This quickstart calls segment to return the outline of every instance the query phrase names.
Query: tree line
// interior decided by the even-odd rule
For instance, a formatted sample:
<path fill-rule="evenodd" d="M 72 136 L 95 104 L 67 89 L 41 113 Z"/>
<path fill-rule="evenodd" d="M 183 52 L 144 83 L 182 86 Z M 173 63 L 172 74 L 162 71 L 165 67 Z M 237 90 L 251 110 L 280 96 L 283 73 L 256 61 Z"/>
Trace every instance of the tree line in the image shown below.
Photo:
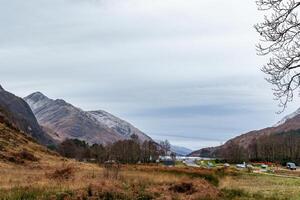
<path fill-rule="evenodd" d="M 300 165 L 300 130 L 292 131 L 264 136 L 260 137 L 251 143 L 251 145 L 246 149 L 236 143 L 232 143 L 226 150 L 219 154 L 226 160 L 230 162 L 236 163 L 246 161 L 260 161 L 278 163 L 284 165 L 288 162 L 294 162 Z"/>
<path fill-rule="evenodd" d="M 128 164 L 132 164 L 140 162 L 143 163 L 148 163 L 155 162 L 159 157 L 159 155 L 163 155 L 166 150 L 158 144 L 153 141 L 148 141 L 140 142 L 140 141 L 137 135 L 133 135 L 130 139 L 118 141 L 114 143 L 105 145 L 99 144 L 93 144 L 91 145 L 83 141 L 76 139 L 67 139 L 58 145 L 57 150 L 62 156 L 79 160 L 94 161 L 92 162 L 103 163 L 110 160 L 117 161 L 121 163 Z"/>

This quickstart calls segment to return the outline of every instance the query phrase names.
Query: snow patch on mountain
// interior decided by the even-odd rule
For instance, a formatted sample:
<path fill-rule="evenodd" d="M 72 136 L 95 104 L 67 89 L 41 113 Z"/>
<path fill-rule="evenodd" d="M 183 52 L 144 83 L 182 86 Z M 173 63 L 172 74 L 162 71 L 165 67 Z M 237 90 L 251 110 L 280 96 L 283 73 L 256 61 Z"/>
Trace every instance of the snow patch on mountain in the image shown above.
<path fill-rule="evenodd" d="M 114 142 L 118 140 L 130 139 L 133 134 L 137 135 L 141 141 L 152 140 L 151 138 L 129 123 L 105 111 L 100 110 L 98 111 L 85 111 L 68 103 L 61 99 L 54 100 L 47 97 L 40 92 L 36 92 L 24 98 L 31 108 L 39 122 L 42 125 L 48 130 L 52 130 L 52 132 L 59 134 L 61 140 L 68 138 L 85 139 L 87 142 L 94 143 L 102 142 L 100 143 Z"/>
<path fill-rule="evenodd" d="M 40 92 L 36 92 L 32 94 L 27 97 L 24 98 L 25 100 L 29 105 L 34 112 L 36 112 L 39 108 L 43 107 L 48 104 L 52 102 L 53 100 L 50 99 L 41 93 Z"/>
<path fill-rule="evenodd" d="M 88 112 L 90 115 L 92 117 L 98 122 L 114 130 L 123 136 L 127 137 L 125 138 L 130 138 L 130 136 L 134 134 L 138 136 L 142 141 L 149 140 L 151 140 L 152 139 L 129 123 L 107 112 L 102 110 L 97 110 L 99 111 L 90 111 Z"/>
<path fill-rule="evenodd" d="M 292 113 L 286 116 L 272 127 L 277 127 L 283 124 L 290 119 L 291 119 L 295 117 L 300 114 L 300 107 L 299 109 Z"/>

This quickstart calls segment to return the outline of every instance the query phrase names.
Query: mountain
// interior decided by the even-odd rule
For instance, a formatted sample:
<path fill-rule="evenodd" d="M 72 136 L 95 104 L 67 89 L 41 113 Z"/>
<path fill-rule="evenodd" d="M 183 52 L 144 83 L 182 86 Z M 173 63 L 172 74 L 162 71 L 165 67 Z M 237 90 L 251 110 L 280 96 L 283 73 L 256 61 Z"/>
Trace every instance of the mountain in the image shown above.
<path fill-rule="evenodd" d="M 300 109 L 291 114 L 285 117 L 272 127 L 265 128 L 260 130 L 256 130 L 243 134 L 228 141 L 223 145 L 217 147 L 213 147 L 201 149 L 193 152 L 189 155 L 193 156 L 214 157 L 222 157 L 226 154 L 234 149 L 238 149 L 246 151 L 252 153 L 253 149 L 258 142 L 263 141 L 267 137 L 275 136 L 279 135 L 284 136 L 283 132 L 284 133 L 290 133 L 291 131 L 300 130 Z"/>
<path fill-rule="evenodd" d="M 151 138 L 127 122 L 116 117 L 111 114 L 104 111 L 84 111 L 60 99 L 54 100 L 49 98 L 40 92 L 36 92 L 24 98 L 31 108 L 41 126 L 56 140 L 60 142 L 68 138 L 73 139 L 80 139 L 92 144 L 94 143 L 105 144 L 112 143 L 121 140 L 129 139 L 134 134 L 138 135 L 140 141 L 151 140 Z"/>
<path fill-rule="evenodd" d="M 300 107 L 299 109 L 292 113 L 286 116 L 281 120 L 274 125 L 274 127 L 280 126 L 281 125 L 285 123 L 289 120 L 298 116 L 299 114 L 300 116 Z"/>
<path fill-rule="evenodd" d="M 0 86 L 0 114 L 1 118 L 9 123 L 13 126 L 35 138 L 40 143 L 45 145 L 49 145 L 54 143 L 51 137 L 45 133 L 39 125 L 34 115 L 29 106 L 24 100 L 5 90 L 4 90 L 2 86 Z"/>
<path fill-rule="evenodd" d="M 141 141 L 150 140 L 151 140 L 151 138 L 129 123 L 105 111 L 99 110 L 97 111 L 90 111 L 86 113 L 88 113 L 94 118 L 99 125 L 103 125 L 113 130 L 120 135 L 125 138 L 128 139 L 134 134 L 138 136 Z"/>
<path fill-rule="evenodd" d="M 173 145 L 171 145 L 171 151 L 176 153 L 176 155 L 183 156 L 185 156 L 191 153 L 192 151 L 192 150 L 185 147 Z"/>
<path fill-rule="evenodd" d="M 170 144 L 170 151 L 172 152 L 177 154 L 175 155 L 181 156 L 185 156 L 191 153 L 192 151 L 192 150 L 185 147 L 179 146 L 174 145 Z M 162 141 L 163 142 L 162 140 L 161 140 L 155 140 L 156 144 L 157 144 L 161 147 L 160 145 Z"/>

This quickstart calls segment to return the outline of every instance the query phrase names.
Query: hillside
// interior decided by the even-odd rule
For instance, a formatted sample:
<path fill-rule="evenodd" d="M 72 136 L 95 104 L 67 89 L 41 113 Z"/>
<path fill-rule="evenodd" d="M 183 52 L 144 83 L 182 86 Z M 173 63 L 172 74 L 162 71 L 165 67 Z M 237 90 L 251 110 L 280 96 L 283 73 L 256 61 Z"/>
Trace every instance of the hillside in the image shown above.
<path fill-rule="evenodd" d="M 253 153 L 254 149 L 259 142 L 264 142 L 265 138 L 274 136 L 278 136 L 283 137 L 285 133 L 289 133 L 300 129 L 300 114 L 298 109 L 297 111 L 283 118 L 282 120 L 272 127 L 269 127 L 264 129 L 252 131 L 241 135 L 232 139 L 228 141 L 223 145 L 217 147 L 213 147 L 201 149 L 193 152 L 189 155 L 195 156 L 210 157 L 222 157 L 235 149 L 244 150 L 242 151 L 248 152 L 249 155 Z"/>
<path fill-rule="evenodd" d="M 59 161 L 60 157 L 55 153 L 48 150 L 47 148 L 37 144 L 35 140 L 26 134 L 20 131 L 12 125 L 8 123 L 2 119 L 0 119 L 0 164 L 3 165 L 3 164 L 10 165 L 14 164 L 22 166 L 29 164 L 36 163 L 42 163 L 54 161 Z"/>
<path fill-rule="evenodd" d="M 231 170 L 194 168 L 181 167 L 167 168 L 154 165 L 123 165 L 116 174 L 115 169 L 109 169 L 93 164 L 82 163 L 62 158 L 44 147 L 36 143 L 33 138 L 20 131 L 13 125 L 0 118 L 0 199 L 13 200 L 19 199 L 46 200 L 56 200 L 67 199 L 71 200 L 82 199 L 107 199 L 116 200 L 127 199 L 138 200 L 155 199 L 159 200 L 166 199 L 174 199 L 175 196 L 177 200 L 196 199 L 214 199 L 218 200 L 231 199 L 275 199 L 273 195 L 278 190 L 282 191 L 278 196 L 294 199 L 298 196 L 299 178 L 289 179 L 264 175 L 259 176 L 241 172 L 236 172 Z"/>
<path fill-rule="evenodd" d="M 187 196 L 193 199 L 205 198 L 214 199 L 221 199 L 222 193 L 216 186 L 219 180 L 216 171 L 178 168 L 170 169 L 157 166 L 130 165 L 122 166 L 118 171 L 116 176 L 114 169 L 107 169 L 95 164 L 82 163 L 62 158 L 55 153 L 36 143 L 33 138 L 22 132 L 1 118 L 0 123 L 0 199 L 14 200 L 18 199 L 47 200 L 54 199 L 52 200 L 68 199 L 72 200 L 79 199 L 137 199 L 171 199 L 172 196 L 176 195 L 177 199 L 185 200 Z M 180 188 L 184 188 L 183 193 Z"/>
<path fill-rule="evenodd" d="M 54 143 L 51 137 L 45 133 L 39 125 L 31 109 L 28 105 L 23 99 L 18 97 L 13 94 L 6 91 L 0 86 L 0 116 L 5 119 L 12 124 L 13 124 L 19 129 L 35 138 L 36 140 L 42 144 L 47 145 L 52 144 Z"/>
<path fill-rule="evenodd" d="M 29 104 L 39 123 L 54 139 L 60 142 L 68 138 L 83 140 L 89 143 L 107 144 L 122 140 L 129 139 L 133 134 L 138 135 L 140 141 L 151 140 L 151 138 L 127 122 L 116 117 L 104 111 L 90 111 L 88 112 L 74 106 L 60 99 L 54 100 L 47 97 L 40 92 L 36 92 L 24 98 L 27 103 Z"/>

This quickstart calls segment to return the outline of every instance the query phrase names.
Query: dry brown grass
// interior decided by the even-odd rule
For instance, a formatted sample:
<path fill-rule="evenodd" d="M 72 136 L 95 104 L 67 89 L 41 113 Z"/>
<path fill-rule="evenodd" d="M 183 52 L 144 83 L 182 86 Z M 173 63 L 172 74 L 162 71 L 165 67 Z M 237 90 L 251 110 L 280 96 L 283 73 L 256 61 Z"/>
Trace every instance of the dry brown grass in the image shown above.
<path fill-rule="evenodd" d="M 281 175 L 292 176 L 300 177 L 300 172 L 299 170 L 295 171 L 297 170 L 290 170 L 282 168 L 280 169 L 275 170 L 275 174 Z"/>
<path fill-rule="evenodd" d="M 51 179 L 55 179 L 60 181 L 69 180 L 73 178 L 74 178 L 75 173 L 74 169 L 71 165 L 69 166 L 63 166 L 62 168 L 58 169 L 57 169 L 52 173 L 46 175 Z"/>
<path fill-rule="evenodd" d="M 38 161 L 39 159 L 48 160 L 57 160 L 59 155 L 38 144 L 30 137 L 23 133 L 9 127 L 6 124 L 0 123 L 0 162 L 14 162 L 18 164 L 25 164 L 30 163 L 33 161 Z"/>
<path fill-rule="evenodd" d="M 121 166 L 117 176 L 107 176 L 103 167 L 94 164 L 80 163 L 73 160 L 69 160 L 65 159 L 37 144 L 29 137 L 14 130 L 0 123 L 0 199 L 11 200 L 18 200 L 22 199 L 31 200 L 65 200 L 90 199 L 147 200 L 151 199 L 166 200 L 189 200 L 212 199 L 265 199 L 275 199 L 287 197 L 289 199 L 300 199 L 300 180 L 264 176 L 260 175 L 255 176 L 244 173 L 240 175 L 231 169 L 215 169 L 213 170 L 183 167 L 177 168 L 171 168 L 154 165 L 135 165 Z M 11 160 L 11 156 L 18 160 Z M 223 195 L 220 189 L 223 189 Z"/>
<path fill-rule="evenodd" d="M 162 173 L 154 169 L 151 172 L 148 167 L 146 171 L 141 170 L 141 166 L 122 167 L 119 178 L 115 179 L 111 178 L 105 178 L 103 168 L 96 165 L 82 163 L 78 163 L 73 161 L 65 161 L 57 162 L 47 165 L 44 163 L 39 164 L 35 163 L 26 166 L 12 165 L 2 166 L 0 169 L 0 188 L 10 190 L 17 187 L 28 188 L 46 188 L 47 191 L 73 191 L 76 196 L 86 196 L 90 193 L 97 196 L 115 194 L 121 195 L 125 199 L 142 199 L 141 195 L 149 198 L 166 200 L 170 199 L 187 199 L 187 200 L 208 198 L 209 199 L 218 199 L 221 194 L 217 188 L 203 179 L 189 177 L 189 175 L 178 175 L 170 173 Z M 192 191 L 182 192 L 172 189 L 187 183 L 192 184 Z M 64 177 L 67 172 L 67 178 Z"/>
<path fill-rule="evenodd" d="M 228 176 L 221 180 L 219 189 L 232 190 L 240 190 L 248 193 L 249 197 L 247 198 L 238 198 L 241 199 L 250 199 L 250 196 L 252 200 L 255 196 L 260 199 L 270 199 L 275 200 L 279 199 L 298 200 L 300 199 L 300 178 L 294 178 L 278 177 L 270 175 L 266 175 L 252 174 L 244 173 L 238 176 Z"/>

